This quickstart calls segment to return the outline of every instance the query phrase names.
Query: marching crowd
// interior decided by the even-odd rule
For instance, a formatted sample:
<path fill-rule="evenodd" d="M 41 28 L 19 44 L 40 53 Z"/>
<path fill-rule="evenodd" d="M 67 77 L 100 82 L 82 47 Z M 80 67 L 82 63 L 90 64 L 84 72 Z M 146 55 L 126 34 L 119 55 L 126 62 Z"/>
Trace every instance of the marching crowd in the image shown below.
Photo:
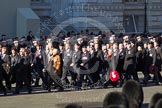
<path fill-rule="evenodd" d="M 107 35 L 101 32 L 97 35 L 89 34 L 79 34 L 78 38 L 74 33 L 73 36 L 66 35 L 61 32 L 58 36 L 54 36 L 51 34 L 47 39 L 43 37 L 39 40 L 38 40 L 32 35 L 32 31 L 30 31 L 28 36 L 20 39 L 16 38 L 8 40 L 5 39 L 6 35 L 1 35 L 0 50 L 0 88 L 4 93 L 4 95 L 7 95 L 7 90 L 12 90 L 12 84 L 16 83 L 14 94 L 19 94 L 20 90 L 24 84 L 26 86 L 29 94 L 32 92 L 32 83 L 34 83 L 34 86 L 39 86 L 41 78 L 42 82 L 42 87 L 50 92 L 52 86 L 60 91 L 64 89 L 64 85 L 69 84 L 75 86 L 77 90 L 81 89 L 84 83 L 90 86 L 102 80 L 102 86 L 107 87 L 110 83 L 114 86 L 118 85 L 122 86 L 124 82 L 130 79 L 135 80 L 139 82 L 139 80 L 137 72 L 140 71 L 144 74 L 143 83 L 147 85 L 151 78 L 150 74 L 154 74 L 153 80 L 156 84 L 161 85 L 162 79 L 160 72 L 161 71 L 162 55 L 162 35 L 154 36 L 150 36 L 143 40 L 142 35 L 137 35 L 133 37 L 130 35 L 117 36 L 116 34 Z M 61 84 L 54 80 L 55 76 L 59 77 Z M 111 75 L 114 79 L 110 79 Z M 76 41 L 74 39 L 77 37 Z"/>

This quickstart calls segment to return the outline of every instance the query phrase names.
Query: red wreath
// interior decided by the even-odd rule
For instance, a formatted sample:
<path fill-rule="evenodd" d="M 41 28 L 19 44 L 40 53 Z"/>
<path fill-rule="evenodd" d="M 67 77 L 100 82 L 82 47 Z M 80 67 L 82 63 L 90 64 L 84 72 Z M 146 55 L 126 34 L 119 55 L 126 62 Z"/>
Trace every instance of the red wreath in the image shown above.
<path fill-rule="evenodd" d="M 118 81 L 119 77 L 119 73 L 115 70 L 111 71 L 110 72 L 110 76 L 109 77 L 112 82 L 114 82 Z"/>

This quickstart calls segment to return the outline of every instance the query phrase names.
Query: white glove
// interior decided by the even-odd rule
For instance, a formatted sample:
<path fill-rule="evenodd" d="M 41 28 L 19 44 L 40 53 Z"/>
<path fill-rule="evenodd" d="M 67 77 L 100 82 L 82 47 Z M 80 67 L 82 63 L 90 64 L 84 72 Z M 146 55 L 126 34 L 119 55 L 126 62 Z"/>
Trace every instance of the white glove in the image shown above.
<path fill-rule="evenodd" d="M 42 71 L 45 72 L 46 72 L 45 68 L 43 68 Z"/>
<path fill-rule="evenodd" d="M 73 66 L 75 64 L 71 63 L 70 66 Z"/>
<path fill-rule="evenodd" d="M 34 64 L 31 64 L 31 68 L 33 65 Z"/>

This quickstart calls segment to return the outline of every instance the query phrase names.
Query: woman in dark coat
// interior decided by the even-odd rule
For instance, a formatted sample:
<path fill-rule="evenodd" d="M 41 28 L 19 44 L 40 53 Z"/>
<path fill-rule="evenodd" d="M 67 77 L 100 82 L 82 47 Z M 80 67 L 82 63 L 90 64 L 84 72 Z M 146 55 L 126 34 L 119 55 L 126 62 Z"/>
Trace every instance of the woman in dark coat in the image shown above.
<path fill-rule="evenodd" d="M 11 78 L 11 83 L 15 83 L 16 81 L 16 73 L 15 66 L 18 64 L 19 60 L 19 56 L 16 51 L 16 49 L 14 46 L 11 50 L 11 56 L 10 54 L 11 64 L 10 68 Z"/>
<path fill-rule="evenodd" d="M 2 70 L 2 61 L 0 56 L 0 88 L 4 93 L 4 95 L 7 95 L 7 92 L 5 86 L 4 87 L 3 83 Z"/>
<path fill-rule="evenodd" d="M 135 51 L 133 47 L 132 47 L 130 43 L 128 43 L 127 46 L 125 58 L 124 65 L 125 76 L 126 80 L 132 79 L 131 78 L 132 76 L 134 80 L 139 81 L 139 79 L 136 71 L 135 70 L 136 60 Z"/>
<path fill-rule="evenodd" d="M 31 74 L 30 71 L 30 66 L 29 68 L 30 64 L 30 57 L 27 52 L 28 51 L 23 48 L 21 48 L 20 51 L 20 57 L 19 55 L 20 62 L 15 66 L 16 72 L 16 89 L 14 93 L 15 94 L 19 94 L 19 91 L 23 83 L 24 81 L 24 83 L 27 87 L 28 92 L 29 94 L 31 93 L 31 89 L 30 78 L 31 77 L 30 74 Z"/>

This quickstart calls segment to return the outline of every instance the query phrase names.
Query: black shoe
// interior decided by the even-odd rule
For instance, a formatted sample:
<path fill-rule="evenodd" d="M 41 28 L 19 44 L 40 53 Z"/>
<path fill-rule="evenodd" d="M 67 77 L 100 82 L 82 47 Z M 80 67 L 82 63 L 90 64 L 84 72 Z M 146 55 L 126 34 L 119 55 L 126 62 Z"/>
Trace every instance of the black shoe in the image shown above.
<path fill-rule="evenodd" d="M 4 92 L 4 96 L 7 96 L 7 89 L 5 89 Z"/>
<path fill-rule="evenodd" d="M 8 88 L 7 86 L 7 90 L 10 91 L 11 91 L 11 87 Z"/>
<path fill-rule="evenodd" d="M 19 94 L 19 90 L 18 92 L 17 90 L 12 93 L 14 94 Z"/>
<path fill-rule="evenodd" d="M 113 83 L 112 85 L 115 89 L 117 86 L 117 84 Z"/>
<path fill-rule="evenodd" d="M 40 87 L 40 85 L 36 83 L 35 83 L 34 87 Z"/>
<path fill-rule="evenodd" d="M 31 94 L 32 92 L 33 91 L 28 91 L 28 94 Z"/>
<path fill-rule="evenodd" d="M 76 81 L 73 80 L 69 83 L 74 86 L 76 85 Z"/>
<path fill-rule="evenodd" d="M 29 89 L 28 92 L 28 94 L 31 94 L 32 93 L 32 89 Z"/>
<path fill-rule="evenodd" d="M 59 91 L 63 91 L 65 89 L 62 87 L 56 87 L 56 90 Z"/>
<path fill-rule="evenodd" d="M 124 83 L 122 80 L 120 83 L 119 81 L 119 87 L 122 87 Z"/>
<path fill-rule="evenodd" d="M 32 79 L 31 84 L 34 84 L 34 80 L 33 81 Z"/>
<path fill-rule="evenodd" d="M 79 87 L 75 87 L 74 90 L 76 91 L 80 91 L 83 90 Z"/>
<path fill-rule="evenodd" d="M 43 83 L 42 84 L 42 88 L 45 90 L 47 87 L 47 85 Z"/>
<path fill-rule="evenodd" d="M 148 80 L 152 79 L 151 78 L 150 74 L 148 77 Z"/>
<path fill-rule="evenodd" d="M 156 85 L 162 85 L 162 83 L 160 82 L 156 82 Z"/>
<path fill-rule="evenodd" d="M 45 88 L 49 91 L 47 92 L 51 92 L 51 86 L 50 88 Z"/>
<path fill-rule="evenodd" d="M 103 84 L 103 88 L 108 88 L 108 82 L 104 82 Z"/>
<path fill-rule="evenodd" d="M 67 82 L 64 80 L 63 80 L 60 82 L 64 85 L 67 85 Z"/>
<path fill-rule="evenodd" d="M 148 81 L 144 80 L 143 80 L 143 83 L 146 87 L 148 83 Z"/>

